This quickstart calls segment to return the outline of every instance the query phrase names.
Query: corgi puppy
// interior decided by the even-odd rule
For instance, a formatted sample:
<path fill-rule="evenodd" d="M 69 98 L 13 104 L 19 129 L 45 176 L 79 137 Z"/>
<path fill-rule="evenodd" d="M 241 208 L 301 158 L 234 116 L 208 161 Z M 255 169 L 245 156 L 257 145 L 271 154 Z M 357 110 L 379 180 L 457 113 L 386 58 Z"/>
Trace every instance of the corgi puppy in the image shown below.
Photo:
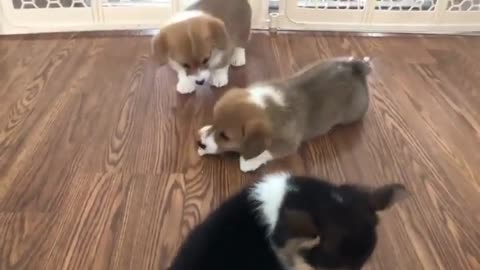
<path fill-rule="evenodd" d="M 369 58 L 358 59 L 350 58 L 339 58 L 320 62 L 290 78 L 282 81 L 255 84 L 245 89 L 234 89 L 229 91 L 218 100 L 214 107 L 213 116 L 213 124 L 204 127 L 199 130 L 198 152 L 200 155 L 221 153 L 231 151 L 240 153 L 240 169 L 245 172 L 255 170 L 268 161 L 295 153 L 300 146 L 301 142 L 326 133 L 335 126 L 341 124 L 348 124 L 362 119 L 368 108 L 369 100 L 367 77 L 370 71 Z"/>
<path fill-rule="evenodd" d="M 403 185 L 391 184 L 376 188 L 370 188 L 352 185 L 334 185 L 326 181 L 311 177 L 292 176 L 283 172 L 264 176 L 258 183 L 244 189 L 224 202 L 201 223 L 190 232 L 168 269 L 173 270 L 199 270 L 203 269 L 214 270 L 290 270 L 339 269 L 360 270 L 371 256 L 377 243 L 376 227 L 379 221 L 378 212 L 388 208 L 408 195 Z"/>
<path fill-rule="evenodd" d="M 221 87 L 228 84 L 228 73 L 230 65 L 241 66 L 245 64 L 245 48 L 250 37 L 251 17 L 252 12 L 248 0 L 198 0 L 182 12 L 173 17 L 152 40 L 153 59 L 160 65 L 168 64 L 177 72 L 178 78 L 177 91 L 182 94 L 194 92 L 196 85 L 202 85 L 207 82 L 216 87 Z"/>

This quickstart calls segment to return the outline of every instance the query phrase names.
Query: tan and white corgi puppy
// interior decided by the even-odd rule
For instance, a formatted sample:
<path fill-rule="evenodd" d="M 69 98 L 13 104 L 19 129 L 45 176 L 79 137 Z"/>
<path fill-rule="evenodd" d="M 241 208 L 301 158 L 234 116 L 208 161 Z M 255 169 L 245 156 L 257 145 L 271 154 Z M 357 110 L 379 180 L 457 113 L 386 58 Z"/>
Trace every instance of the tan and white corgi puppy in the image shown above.
<path fill-rule="evenodd" d="M 184 94 L 194 92 L 197 85 L 202 85 L 207 82 L 216 87 L 221 87 L 228 84 L 228 73 L 230 65 L 242 67 L 245 63 L 245 48 L 250 37 L 251 17 L 252 12 L 248 0 L 199 0 L 172 18 L 152 40 L 153 57 L 159 65 L 169 64 L 178 74 L 177 92 Z"/>

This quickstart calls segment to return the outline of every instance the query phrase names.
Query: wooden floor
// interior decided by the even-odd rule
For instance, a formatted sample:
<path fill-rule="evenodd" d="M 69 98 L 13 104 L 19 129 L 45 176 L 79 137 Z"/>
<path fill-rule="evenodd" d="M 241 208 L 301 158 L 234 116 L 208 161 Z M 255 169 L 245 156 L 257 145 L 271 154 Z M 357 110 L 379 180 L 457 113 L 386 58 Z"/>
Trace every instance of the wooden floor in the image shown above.
<path fill-rule="evenodd" d="M 337 183 L 346 182 L 378 185 L 395 181 L 404 183 L 414 195 L 410 199 L 382 216 L 379 246 L 366 269 L 387 270 L 406 269 L 459 270 L 480 269 L 480 49 L 480 37 L 364 37 L 343 35 L 295 34 L 273 36 L 255 34 L 248 50 L 247 66 L 231 70 L 231 86 L 242 86 L 265 79 L 287 76 L 315 60 L 333 56 L 368 55 L 373 58 L 374 70 L 370 77 L 371 107 L 363 123 L 338 129 L 303 146 L 299 154 L 271 164 L 257 173 L 242 174 L 235 158 L 197 157 L 194 138 L 197 129 L 209 121 L 213 102 L 227 89 L 203 89 L 192 95 L 178 95 L 175 90 L 176 76 L 167 68 L 155 69 L 149 58 L 149 37 L 121 34 L 106 35 L 64 34 L 59 35 L 0 38 L 0 269 L 116 269 L 165 269 L 187 232 L 229 195 L 255 180 L 265 172 L 283 170 L 326 177 Z"/>

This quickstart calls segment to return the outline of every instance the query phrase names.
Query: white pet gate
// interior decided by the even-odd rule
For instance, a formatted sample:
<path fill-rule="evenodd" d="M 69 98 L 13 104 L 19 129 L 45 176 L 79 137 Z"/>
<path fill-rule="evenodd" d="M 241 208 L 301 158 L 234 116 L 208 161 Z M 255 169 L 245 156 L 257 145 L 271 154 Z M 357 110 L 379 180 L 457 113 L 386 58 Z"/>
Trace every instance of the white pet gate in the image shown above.
<path fill-rule="evenodd" d="M 146 29 L 157 28 L 181 8 L 194 0 L 0 0 L 0 34 L 76 31 L 132 29 Z M 268 2 L 256 0 L 250 0 L 254 9 L 253 24 L 254 28 L 264 28 L 263 24 L 267 14 Z"/>
<path fill-rule="evenodd" d="M 480 0 L 250 0 L 254 11 L 253 27 L 257 29 L 306 30 L 389 32 L 410 32 L 451 33 L 480 31 Z M 0 0 L 0 34 L 98 30 L 137 29 L 157 28 L 185 5 L 196 0 Z"/>

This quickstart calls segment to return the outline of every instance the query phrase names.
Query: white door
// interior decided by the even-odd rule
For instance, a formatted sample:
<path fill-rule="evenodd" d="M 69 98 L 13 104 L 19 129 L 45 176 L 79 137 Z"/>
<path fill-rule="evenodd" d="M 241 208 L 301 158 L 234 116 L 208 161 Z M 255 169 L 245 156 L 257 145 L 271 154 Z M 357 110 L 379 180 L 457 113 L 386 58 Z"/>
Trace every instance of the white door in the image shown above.
<path fill-rule="evenodd" d="M 123 0 L 2 0 L 0 3 L 0 16 L 1 34 L 51 32 L 72 31 L 100 30 L 145 28 L 157 26 L 161 24 L 169 18 L 178 7 L 177 0 L 131 0 L 127 1 Z"/>
<path fill-rule="evenodd" d="M 156 29 L 183 7 L 196 0 L 0 0 L 0 34 L 7 34 L 76 31 L 133 29 Z M 253 10 L 253 27 L 258 29 L 267 27 L 268 7 L 268 0 L 250 0 Z"/>

